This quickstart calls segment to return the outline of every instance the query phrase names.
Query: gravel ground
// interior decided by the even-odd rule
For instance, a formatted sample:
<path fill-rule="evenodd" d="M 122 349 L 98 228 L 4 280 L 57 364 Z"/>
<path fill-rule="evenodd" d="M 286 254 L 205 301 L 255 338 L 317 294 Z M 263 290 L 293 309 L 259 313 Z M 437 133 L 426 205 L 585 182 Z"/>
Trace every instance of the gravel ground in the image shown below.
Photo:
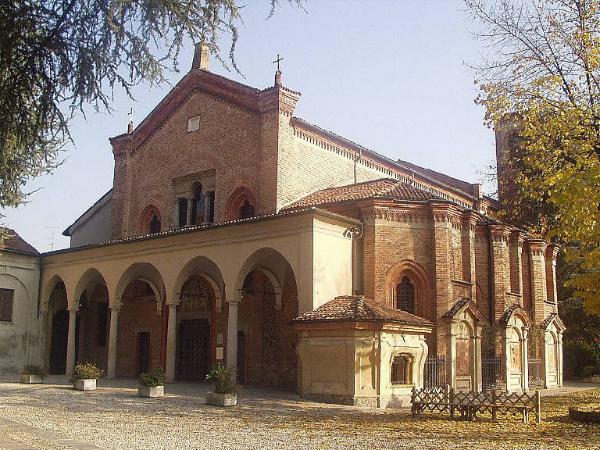
<path fill-rule="evenodd" d="M 0 449 L 197 449 L 251 449 L 268 448 L 287 449 L 458 448 L 569 448 L 600 448 L 600 444 L 586 439 L 585 432 L 600 435 L 600 427 L 571 430 L 570 425 L 563 429 L 554 422 L 541 429 L 534 425 L 522 425 L 516 419 L 494 423 L 485 420 L 476 422 L 456 422 L 440 416 L 434 416 L 414 421 L 407 410 L 373 410 L 305 402 L 294 394 L 269 390 L 245 389 L 240 396 L 240 405 L 233 408 L 210 407 L 203 402 L 207 387 L 203 385 L 183 384 L 168 385 L 163 399 L 143 399 L 136 397 L 136 384 L 130 380 L 101 380 L 97 391 L 86 393 L 75 391 L 62 379 L 52 378 L 42 385 L 23 385 L 5 380 L 0 383 Z M 562 395 L 574 395 L 567 391 Z"/>

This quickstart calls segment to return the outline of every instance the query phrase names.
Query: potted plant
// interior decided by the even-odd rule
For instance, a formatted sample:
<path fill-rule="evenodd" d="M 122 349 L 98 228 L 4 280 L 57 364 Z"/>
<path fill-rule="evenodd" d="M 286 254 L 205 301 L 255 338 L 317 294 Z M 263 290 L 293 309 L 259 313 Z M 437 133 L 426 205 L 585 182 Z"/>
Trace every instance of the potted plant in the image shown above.
<path fill-rule="evenodd" d="M 86 362 L 84 363 L 79 363 L 75 366 L 73 384 L 74 389 L 84 391 L 96 390 L 96 379 L 103 377 L 103 370 L 99 368 L 94 363 Z"/>
<path fill-rule="evenodd" d="M 237 392 L 239 388 L 233 377 L 231 370 L 220 364 L 210 371 L 205 380 L 214 382 L 215 386 L 214 392 L 207 392 L 206 399 L 207 404 L 218 406 L 233 406 L 237 405 Z"/>
<path fill-rule="evenodd" d="M 44 368 L 36 365 L 26 365 L 21 373 L 20 378 L 20 382 L 26 384 L 37 384 L 42 383 L 43 379 L 47 377 L 47 373 Z"/>
<path fill-rule="evenodd" d="M 165 374 L 162 368 L 156 368 L 146 373 L 142 373 L 137 377 L 140 385 L 138 389 L 138 396 L 143 397 L 150 398 L 163 397 L 164 395 Z"/>

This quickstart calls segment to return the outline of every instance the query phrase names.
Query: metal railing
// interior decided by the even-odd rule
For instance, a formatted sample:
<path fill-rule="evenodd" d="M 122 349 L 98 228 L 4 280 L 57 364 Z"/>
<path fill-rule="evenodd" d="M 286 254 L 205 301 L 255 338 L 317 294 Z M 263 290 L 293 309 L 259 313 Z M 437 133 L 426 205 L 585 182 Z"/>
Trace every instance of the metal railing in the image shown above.
<path fill-rule="evenodd" d="M 500 357 L 493 357 L 489 358 L 482 359 L 482 388 L 485 390 L 495 389 L 499 389 L 503 387 L 502 372 L 502 365 Z"/>
<path fill-rule="evenodd" d="M 432 387 L 443 386 L 447 384 L 446 369 L 446 362 L 444 356 L 431 356 L 426 359 L 424 371 L 424 386 L 430 388 Z"/>

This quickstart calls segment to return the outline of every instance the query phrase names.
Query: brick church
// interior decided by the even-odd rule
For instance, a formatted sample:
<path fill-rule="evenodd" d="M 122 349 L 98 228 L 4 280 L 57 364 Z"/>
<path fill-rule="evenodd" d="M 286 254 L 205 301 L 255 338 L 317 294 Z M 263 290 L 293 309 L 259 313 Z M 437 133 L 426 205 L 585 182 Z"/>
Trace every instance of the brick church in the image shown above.
<path fill-rule="evenodd" d="M 131 377 L 156 366 L 164 367 L 169 380 L 202 382 L 209 368 L 221 362 L 236 371 L 240 384 L 284 387 L 310 398 L 361 405 L 384 406 L 402 404 L 413 385 L 449 384 L 457 389 L 503 388 L 510 391 L 525 390 L 535 383 L 549 387 L 562 385 L 562 323 L 557 313 L 555 262 L 558 248 L 499 218 L 499 202 L 483 195 L 481 187 L 401 160 L 393 160 L 293 115 L 300 93 L 284 86 L 279 70 L 271 87 L 260 90 L 210 72 L 207 49 L 198 45 L 190 71 L 137 127 L 110 139 L 115 162 L 113 188 L 64 231 L 71 239 L 71 248 L 43 254 L 40 297 L 46 336 L 45 361 L 51 372 L 71 374 L 76 361 L 94 361 L 105 369 L 108 377 Z"/>

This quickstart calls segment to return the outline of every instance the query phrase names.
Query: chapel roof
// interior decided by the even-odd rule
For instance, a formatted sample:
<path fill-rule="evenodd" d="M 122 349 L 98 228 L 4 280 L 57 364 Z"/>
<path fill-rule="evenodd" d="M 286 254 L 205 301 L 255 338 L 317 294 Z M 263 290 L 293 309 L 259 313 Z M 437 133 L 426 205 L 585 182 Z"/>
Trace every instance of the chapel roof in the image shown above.
<path fill-rule="evenodd" d="M 312 311 L 308 311 L 293 320 L 292 323 L 313 323 L 336 322 L 369 322 L 392 323 L 421 326 L 433 326 L 432 322 L 428 320 L 401 310 L 391 308 L 375 303 L 373 300 L 367 299 L 363 296 L 339 296 Z"/>
<path fill-rule="evenodd" d="M 41 255 L 33 246 L 28 243 L 17 233 L 13 229 L 2 227 L 4 228 L 0 228 L 0 232 L 8 234 L 4 240 L 0 242 L 0 251 L 6 251 L 23 254 L 35 256 Z"/>
<path fill-rule="evenodd" d="M 416 201 L 421 202 L 433 200 L 445 200 L 432 193 L 398 180 L 387 178 L 374 180 L 356 183 L 348 185 L 328 188 L 317 191 L 306 196 L 292 203 L 285 208 L 286 210 L 320 205 L 340 203 L 351 201 L 371 199 L 375 198 L 406 201 Z"/>

